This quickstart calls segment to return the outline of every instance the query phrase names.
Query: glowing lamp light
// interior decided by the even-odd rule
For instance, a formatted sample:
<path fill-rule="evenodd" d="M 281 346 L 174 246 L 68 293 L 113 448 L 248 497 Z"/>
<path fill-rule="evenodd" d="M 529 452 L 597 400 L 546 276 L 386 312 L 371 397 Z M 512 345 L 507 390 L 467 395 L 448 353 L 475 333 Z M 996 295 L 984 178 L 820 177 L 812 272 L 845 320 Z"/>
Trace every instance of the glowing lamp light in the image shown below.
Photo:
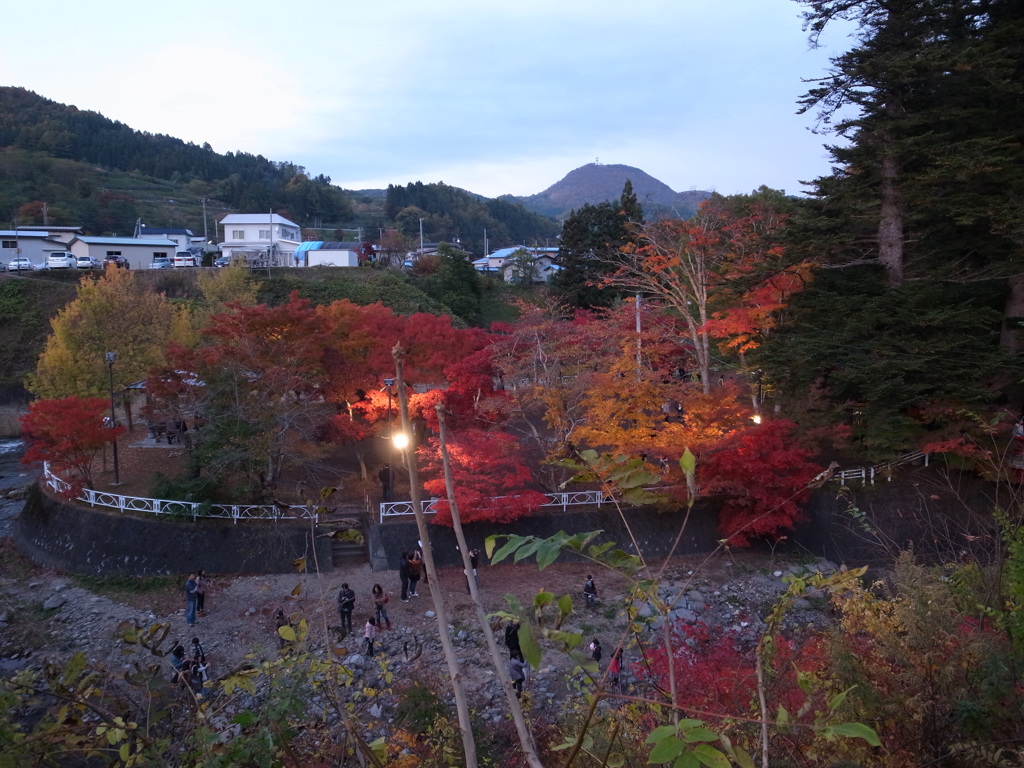
<path fill-rule="evenodd" d="M 409 445 L 409 438 L 404 432 L 399 432 L 394 434 L 392 439 L 394 447 L 399 450 L 403 450 Z"/>
<path fill-rule="evenodd" d="M 760 414 L 753 414 L 755 415 L 751 416 L 751 420 L 756 424 L 761 424 L 762 420 L 762 418 Z"/>

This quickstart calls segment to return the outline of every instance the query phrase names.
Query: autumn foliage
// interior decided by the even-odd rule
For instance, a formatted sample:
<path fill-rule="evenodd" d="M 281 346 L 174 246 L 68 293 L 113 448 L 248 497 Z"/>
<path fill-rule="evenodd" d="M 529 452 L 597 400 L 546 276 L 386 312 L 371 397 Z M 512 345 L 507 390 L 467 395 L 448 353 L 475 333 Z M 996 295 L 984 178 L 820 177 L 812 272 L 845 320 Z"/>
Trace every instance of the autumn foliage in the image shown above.
<path fill-rule="evenodd" d="M 465 430 L 447 440 L 447 444 L 460 519 L 464 523 L 486 520 L 493 522 L 509 522 L 535 511 L 547 498 L 539 491 L 525 489 L 532 483 L 531 471 L 520 459 L 518 443 L 513 436 L 504 433 L 479 430 Z M 434 523 L 451 526 L 452 522 L 451 511 L 447 496 L 438 441 L 434 439 L 421 453 L 426 462 L 425 473 L 430 479 L 423 484 L 429 493 L 440 498 Z"/>
<path fill-rule="evenodd" d="M 719 530 L 732 546 L 747 546 L 751 540 L 760 538 L 775 539 L 794 527 L 801 516 L 801 504 L 808 495 L 807 485 L 821 469 L 811 461 L 807 451 L 796 444 L 793 438 L 796 425 L 780 418 L 738 430 L 719 442 L 698 467 L 698 481 L 704 494 L 722 496 Z"/>
<path fill-rule="evenodd" d="M 27 414 L 21 417 L 22 432 L 28 443 L 28 448 L 21 461 L 26 464 L 49 462 L 53 469 L 61 473 L 73 472 L 63 478 L 72 485 L 65 495 L 74 498 L 83 487 L 93 488 L 92 464 L 95 458 L 105 445 L 114 441 L 124 430 L 123 426 L 109 427 L 104 425 L 104 418 L 108 403 L 100 398 L 67 397 L 67 398 L 34 401 L 30 406 Z"/>

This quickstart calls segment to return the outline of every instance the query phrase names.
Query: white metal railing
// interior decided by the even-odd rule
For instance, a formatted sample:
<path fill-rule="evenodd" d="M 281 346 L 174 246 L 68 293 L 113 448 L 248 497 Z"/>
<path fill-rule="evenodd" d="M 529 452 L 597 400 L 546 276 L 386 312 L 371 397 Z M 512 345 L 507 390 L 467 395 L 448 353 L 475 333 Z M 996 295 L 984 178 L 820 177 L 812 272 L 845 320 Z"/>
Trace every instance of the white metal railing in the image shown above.
<path fill-rule="evenodd" d="M 898 466 L 922 459 L 924 460 L 924 466 L 928 467 L 930 454 L 920 451 L 914 451 L 891 461 L 869 467 L 836 471 L 832 477 L 845 486 L 847 480 L 859 480 L 865 483 L 874 484 L 876 476 L 884 474 L 890 482 L 892 478 L 891 470 Z"/>
<path fill-rule="evenodd" d="M 545 494 L 547 501 L 539 506 L 544 507 L 561 507 L 564 511 L 568 506 L 585 505 L 595 505 L 599 506 L 610 499 L 601 491 L 592 490 Z M 380 522 L 383 523 L 385 518 L 414 515 L 413 501 L 399 501 L 380 503 Z M 435 514 L 440 499 L 435 498 L 428 500 L 421 501 L 422 514 Z M 498 501 L 509 497 L 493 497 L 491 501 Z"/>
<path fill-rule="evenodd" d="M 127 496 L 84 488 L 75 499 L 91 505 L 117 509 L 121 511 L 141 512 L 158 515 L 185 516 L 224 519 L 232 519 L 236 524 L 240 520 L 258 519 L 262 520 L 307 519 L 318 521 L 318 514 L 303 506 L 249 505 L 237 505 L 217 504 Z M 59 494 L 66 493 L 72 486 L 51 471 L 48 463 L 44 463 L 43 471 L 44 481 L 51 490 Z"/>

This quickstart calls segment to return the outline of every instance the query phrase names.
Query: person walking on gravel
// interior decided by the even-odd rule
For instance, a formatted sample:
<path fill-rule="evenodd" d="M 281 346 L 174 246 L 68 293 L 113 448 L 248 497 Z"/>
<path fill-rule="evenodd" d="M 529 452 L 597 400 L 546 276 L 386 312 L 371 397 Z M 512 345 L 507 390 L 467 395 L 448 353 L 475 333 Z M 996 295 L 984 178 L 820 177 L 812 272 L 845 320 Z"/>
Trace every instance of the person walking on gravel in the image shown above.
<path fill-rule="evenodd" d="M 356 597 L 355 593 L 347 583 L 342 583 L 338 596 L 338 605 L 342 631 L 350 633 L 353 629 L 352 618 Z"/>
<path fill-rule="evenodd" d="M 197 577 L 195 573 L 190 573 L 184 587 L 186 603 L 186 622 L 189 626 L 193 626 L 197 623 L 198 587 L 196 581 Z"/>

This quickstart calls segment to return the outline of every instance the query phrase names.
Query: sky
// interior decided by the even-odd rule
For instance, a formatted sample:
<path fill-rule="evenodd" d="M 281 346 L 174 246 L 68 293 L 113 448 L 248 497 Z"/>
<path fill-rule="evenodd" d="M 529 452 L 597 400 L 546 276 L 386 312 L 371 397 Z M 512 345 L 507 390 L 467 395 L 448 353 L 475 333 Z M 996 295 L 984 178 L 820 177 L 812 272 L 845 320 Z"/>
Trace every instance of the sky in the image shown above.
<path fill-rule="evenodd" d="M 154 3 L 51 0 L 43 7 L 13 3 L 4 12 L 5 41 L 0 48 L 0 84 L 24 87 L 48 99 L 96 112 L 140 130 L 212 145 L 217 152 L 242 151 L 304 166 L 311 175 L 324 174 L 346 189 L 384 188 L 389 184 L 442 182 L 488 196 L 536 194 L 587 162 L 636 166 L 678 191 L 701 188 L 727 194 L 749 192 L 763 184 L 796 195 L 806 190 L 800 183 L 828 173 L 827 136 L 814 133 L 815 116 L 795 114 L 808 80 L 824 74 L 829 58 L 850 44 L 845 32 L 825 36 L 823 47 L 812 51 L 801 28 L 801 6 L 793 0 L 515 0 L 501 4 L 467 0 L 294 0 L 290 3 L 230 0 Z"/>

